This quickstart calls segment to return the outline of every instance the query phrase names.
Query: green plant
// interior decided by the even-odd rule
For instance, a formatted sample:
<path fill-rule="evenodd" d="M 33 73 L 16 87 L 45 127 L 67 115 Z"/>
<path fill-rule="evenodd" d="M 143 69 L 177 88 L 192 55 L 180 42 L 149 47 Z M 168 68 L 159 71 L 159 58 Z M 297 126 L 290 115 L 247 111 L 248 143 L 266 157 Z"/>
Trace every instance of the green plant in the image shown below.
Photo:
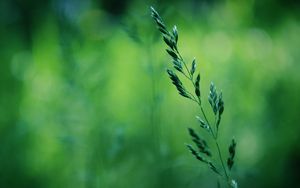
<path fill-rule="evenodd" d="M 233 138 L 229 148 L 229 156 L 227 160 L 227 166 L 226 166 L 220 150 L 218 139 L 218 133 L 222 115 L 224 111 L 224 102 L 222 96 L 222 92 L 218 93 L 215 85 L 211 81 L 208 99 L 215 117 L 214 124 L 210 123 L 203 108 L 202 103 L 200 84 L 200 73 L 196 74 L 196 61 L 194 58 L 189 69 L 187 64 L 184 60 L 179 51 L 177 43 L 178 41 L 178 33 L 177 28 L 175 25 L 171 32 L 167 30 L 166 26 L 157 11 L 151 6 L 151 15 L 157 24 L 158 30 L 162 33 L 164 41 L 168 47 L 167 52 L 172 59 L 173 65 L 176 71 L 190 81 L 194 89 L 193 92 L 188 91 L 184 86 L 180 79 L 177 75 L 175 71 L 167 68 L 167 72 L 170 78 L 177 89 L 180 95 L 193 101 L 200 107 L 202 117 L 196 116 L 201 128 L 208 132 L 211 136 L 216 145 L 217 155 L 221 164 L 221 171 L 212 160 L 212 154 L 206 141 L 199 136 L 194 129 L 190 128 L 188 130 L 191 137 L 197 149 L 193 145 L 189 144 L 186 146 L 195 158 L 209 167 L 214 173 L 223 178 L 229 187 L 237 188 L 237 182 L 231 178 L 229 171 L 231 171 L 234 162 L 236 142 Z M 217 186 L 220 186 L 219 182 Z"/>

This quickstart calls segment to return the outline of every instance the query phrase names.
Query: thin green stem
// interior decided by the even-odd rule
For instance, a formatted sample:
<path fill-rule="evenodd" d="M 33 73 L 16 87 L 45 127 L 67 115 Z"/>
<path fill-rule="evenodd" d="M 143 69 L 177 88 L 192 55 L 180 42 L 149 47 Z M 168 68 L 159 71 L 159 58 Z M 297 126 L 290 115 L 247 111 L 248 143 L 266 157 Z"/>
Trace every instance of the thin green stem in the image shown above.
<path fill-rule="evenodd" d="M 177 45 L 176 48 L 177 49 L 175 49 L 177 53 L 177 54 L 182 62 L 189 76 L 188 79 L 192 81 L 192 82 L 194 86 L 194 83 L 192 77 L 193 77 L 190 72 L 190 71 L 187 66 L 183 58 L 179 52 L 178 49 Z"/>
<path fill-rule="evenodd" d="M 215 140 L 215 141 L 217 148 L 219 156 L 222 166 L 223 169 L 226 177 L 227 182 L 229 182 L 229 177 L 226 169 L 224 164 L 222 156 L 219 145 L 216 139 Z"/>
<path fill-rule="evenodd" d="M 214 124 L 216 136 L 216 140 L 218 138 L 218 134 L 217 121 L 217 116 L 215 114 Z"/>
<path fill-rule="evenodd" d="M 181 72 L 186 78 L 190 80 L 190 77 L 188 76 L 183 72 Z"/>

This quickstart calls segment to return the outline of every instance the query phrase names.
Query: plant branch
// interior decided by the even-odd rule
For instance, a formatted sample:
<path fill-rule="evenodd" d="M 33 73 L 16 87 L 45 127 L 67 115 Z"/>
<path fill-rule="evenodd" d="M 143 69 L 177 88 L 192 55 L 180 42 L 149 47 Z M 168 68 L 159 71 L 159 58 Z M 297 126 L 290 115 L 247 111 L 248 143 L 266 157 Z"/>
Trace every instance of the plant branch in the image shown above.
<path fill-rule="evenodd" d="M 166 50 L 173 60 L 174 68 L 186 78 L 191 82 L 195 90 L 195 95 L 191 92 L 186 89 L 185 88 L 176 73 L 171 70 L 167 70 L 168 73 L 172 82 L 176 87 L 180 95 L 184 97 L 188 98 L 195 102 L 199 107 L 204 120 L 197 116 L 196 118 L 199 120 L 201 127 L 209 131 L 216 145 L 217 150 L 219 159 L 222 167 L 223 173 L 220 172 L 210 160 L 206 159 L 206 157 L 211 157 L 211 153 L 207 144 L 205 140 L 200 137 L 192 128 L 189 128 L 189 133 L 194 143 L 197 146 L 198 150 L 197 152 L 192 145 L 186 145 L 195 158 L 204 163 L 208 165 L 211 170 L 225 179 L 229 187 L 237 188 L 237 184 L 236 181 L 231 179 L 225 165 L 222 155 L 220 147 L 218 141 L 218 130 L 220 123 L 222 114 L 224 110 L 224 103 L 222 97 L 222 91 L 218 95 L 216 88 L 212 82 L 210 88 L 209 98 L 208 99 L 214 113 L 215 118 L 214 120 L 214 124 L 210 123 L 207 117 L 201 102 L 200 81 L 200 74 L 198 74 L 194 82 L 194 75 L 196 68 L 196 63 L 195 58 L 192 63 L 191 69 L 188 68 L 187 64 L 184 60 L 178 49 L 177 43 L 178 39 L 178 32 L 176 26 L 174 26 L 172 32 L 169 32 L 162 19 L 156 10 L 151 6 L 151 14 L 156 23 L 158 27 L 158 30 L 162 33 L 164 41 L 170 49 L 166 49 Z M 236 143 L 234 138 L 229 148 L 229 157 L 227 161 L 227 166 L 230 171 L 234 162 L 235 151 Z M 214 128 L 211 126 L 214 125 Z"/>

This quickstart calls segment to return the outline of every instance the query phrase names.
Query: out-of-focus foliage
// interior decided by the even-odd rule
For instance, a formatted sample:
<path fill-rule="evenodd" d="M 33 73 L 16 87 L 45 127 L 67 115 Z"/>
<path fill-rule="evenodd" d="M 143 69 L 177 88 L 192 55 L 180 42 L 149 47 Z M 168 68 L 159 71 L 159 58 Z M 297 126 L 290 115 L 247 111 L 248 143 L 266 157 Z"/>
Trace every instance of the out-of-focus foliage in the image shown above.
<path fill-rule="evenodd" d="M 169 81 L 165 69 L 171 65 L 166 54 L 160 53 L 164 47 L 149 15 L 150 4 L 159 10 L 168 23 L 176 23 L 181 37 L 178 45 L 184 57 L 191 62 L 196 55 L 202 76 L 202 91 L 207 94 L 210 80 L 214 81 L 224 94 L 225 108 L 221 127 L 222 139 L 229 141 L 221 144 L 225 156 L 233 134 L 238 142 L 236 160 L 232 170 L 241 187 L 299 187 L 300 139 L 299 135 L 300 83 L 300 41 L 299 2 L 295 0 L 253 0 L 233 1 L 213 0 L 162 1 L 70 0 L 49 0 L 43 1 L 1 0 L 0 5 L 0 61 L 0 187 L 79 187 L 124 187 L 151 187 L 216 187 L 213 174 L 188 154 L 184 145 L 189 140 L 186 128 L 198 124 L 194 121 L 198 108 L 180 97 Z M 205 108 L 209 108 L 209 103 L 204 103 Z"/>

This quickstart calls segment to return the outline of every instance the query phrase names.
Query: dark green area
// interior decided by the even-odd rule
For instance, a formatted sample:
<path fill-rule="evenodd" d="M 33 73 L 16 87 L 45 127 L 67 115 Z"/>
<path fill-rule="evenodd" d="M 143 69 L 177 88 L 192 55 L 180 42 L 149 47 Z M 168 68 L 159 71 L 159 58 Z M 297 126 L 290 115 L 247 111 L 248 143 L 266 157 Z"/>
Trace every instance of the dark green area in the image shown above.
<path fill-rule="evenodd" d="M 126 0 L 122 1 L 68 0 L 25 1 L 21 0 L 1 0 L 0 5 L 0 138 L 0 187 L 43 187 L 114 188 L 217 187 L 215 175 L 190 155 L 185 146 L 190 140 L 187 127 L 197 128 L 198 124 L 195 116 L 200 114 L 197 106 L 177 94 L 165 70 L 173 66 L 167 53 L 150 15 L 149 6 L 154 6 L 161 14 L 170 28 L 176 23 L 179 35 L 178 46 L 185 60 L 191 63 L 196 58 L 201 75 L 201 93 L 206 111 L 212 111 L 206 99 L 211 81 L 215 83 L 218 91 L 222 90 L 225 108 L 219 130 L 223 155 L 228 157 L 228 148 L 233 136 L 237 142 L 235 161 L 232 172 L 239 183 L 239 187 L 299 187 L 300 138 L 299 134 L 300 84 L 300 36 L 299 0 L 259 0 L 225 1 L 221 0 L 151 1 Z M 214 118 L 212 112 L 208 118 Z"/>

